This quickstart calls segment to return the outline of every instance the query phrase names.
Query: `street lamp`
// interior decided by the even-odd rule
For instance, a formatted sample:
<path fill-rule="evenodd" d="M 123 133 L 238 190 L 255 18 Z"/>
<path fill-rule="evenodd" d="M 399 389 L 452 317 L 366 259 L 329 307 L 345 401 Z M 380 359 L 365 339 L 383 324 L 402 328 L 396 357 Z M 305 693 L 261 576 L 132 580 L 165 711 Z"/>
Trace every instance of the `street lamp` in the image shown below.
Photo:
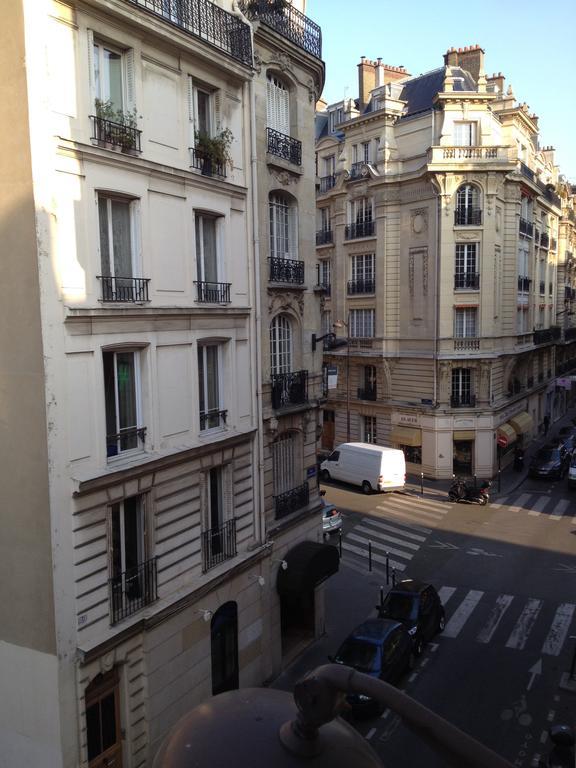
<path fill-rule="evenodd" d="M 346 363 L 346 442 L 350 442 L 350 364 L 350 342 L 349 321 L 337 320 L 333 325 L 334 328 L 346 328 L 346 342 L 347 346 Z"/>

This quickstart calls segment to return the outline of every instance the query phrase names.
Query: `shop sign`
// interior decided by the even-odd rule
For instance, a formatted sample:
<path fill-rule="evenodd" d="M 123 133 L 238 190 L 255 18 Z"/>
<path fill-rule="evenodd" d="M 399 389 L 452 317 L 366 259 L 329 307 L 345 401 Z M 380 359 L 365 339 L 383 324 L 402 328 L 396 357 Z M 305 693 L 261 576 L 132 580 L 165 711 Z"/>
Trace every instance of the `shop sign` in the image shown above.
<path fill-rule="evenodd" d="M 337 389 L 338 370 L 336 366 L 327 366 L 327 385 L 328 389 Z"/>

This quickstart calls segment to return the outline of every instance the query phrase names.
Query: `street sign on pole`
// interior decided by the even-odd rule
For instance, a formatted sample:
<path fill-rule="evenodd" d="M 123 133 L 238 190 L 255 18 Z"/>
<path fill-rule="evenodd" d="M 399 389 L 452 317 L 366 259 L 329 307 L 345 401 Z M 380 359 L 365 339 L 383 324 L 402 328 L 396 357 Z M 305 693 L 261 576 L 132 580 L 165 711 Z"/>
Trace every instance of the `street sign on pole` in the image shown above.
<path fill-rule="evenodd" d="M 499 435 L 497 438 L 497 445 L 502 448 L 507 448 L 508 446 L 508 439 L 507 437 L 503 435 Z"/>

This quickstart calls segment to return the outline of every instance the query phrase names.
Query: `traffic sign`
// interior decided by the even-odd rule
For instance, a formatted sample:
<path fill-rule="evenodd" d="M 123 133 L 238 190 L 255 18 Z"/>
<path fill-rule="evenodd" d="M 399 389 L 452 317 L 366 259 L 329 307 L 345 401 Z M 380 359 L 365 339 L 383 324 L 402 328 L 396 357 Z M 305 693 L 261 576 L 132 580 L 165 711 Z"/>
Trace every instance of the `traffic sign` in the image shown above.
<path fill-rule="evenodd" d="M 499 435 L 497 438 L 497 443 L 499 447 L 503 448 L 507 448 L 508 446 L 508 438 L 504 435 Z"/>

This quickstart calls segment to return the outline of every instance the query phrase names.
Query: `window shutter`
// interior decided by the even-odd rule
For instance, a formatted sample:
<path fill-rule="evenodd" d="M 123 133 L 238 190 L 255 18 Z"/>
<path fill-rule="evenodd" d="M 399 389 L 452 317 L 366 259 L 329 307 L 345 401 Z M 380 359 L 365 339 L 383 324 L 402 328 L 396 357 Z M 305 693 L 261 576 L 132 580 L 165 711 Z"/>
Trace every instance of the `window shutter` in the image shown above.
<path fill-rule="evenodd" d="M 133 275 L 140 278 L 144 273 L 142 265 L 141 227 L 140 204 L 140 200 L 132 201 L 130 208 L 131 220 L 131 231 L 133 255 L 132 256 L 132 265 Z"/>
<path fill-rule="evenodd" d="M 275 99 L 274 86 L 271 80 L 269 78 L 267 81 L 267 126 L 271 128 L 276 128 L 276 118 Z"/>
<path fill-rule="evenodd" d="M 278 130 L 285 135 L 290 135 L 289 106 L 289 94 L 287 90 L 282 88 L 277 88 L 278 102 Z"/>
<path fill-rule="evenodd" d="M 191 148 L 195 146 L 196 115 L 195 110 L 194 85 L 192 76 L 188 75 L 187 82 L 187 102 L 188 110 L 189 132 L 189 139 Z"/>
<path fill-rule="evenodd" d="M 87 32 L 88 60 L 88 70 L 89 82 L 90 96 L 92 103 L 91 107 L 94 106 L 96 97 L 94 63 L 94 35 L 92 30 L 88 29 Z"/>
<path fill-rule="evenodd" d="M 214 93 L 213 99 L 214 111 L 215 132 L 218 133 L 222 130 L 221 119 L 222 98 L 222 94 L 220 90 L 219 90 Z"/>
<path fill-rule="evenodd" d="M 135 58 L 133 49 L 129 49 L 125 55 L 126 85 L 126 91 L 127 107 L 128 111 L 135 109 L 136 105 L 135 96 Z"/>
<path fill-rule="evenodd" d="M 288 209 L 289 223 L 289 258 L 298 259 L 298 222 L 297 209 L 295 205 L 291 205 Z"/>

